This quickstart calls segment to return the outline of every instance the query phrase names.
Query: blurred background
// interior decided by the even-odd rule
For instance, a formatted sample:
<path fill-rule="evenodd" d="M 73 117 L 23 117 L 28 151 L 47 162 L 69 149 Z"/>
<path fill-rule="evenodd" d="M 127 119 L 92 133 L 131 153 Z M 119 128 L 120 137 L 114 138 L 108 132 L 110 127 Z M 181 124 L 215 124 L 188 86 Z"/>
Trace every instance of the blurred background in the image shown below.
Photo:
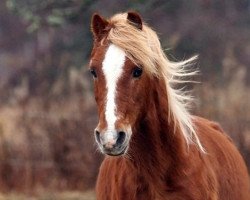
<path fill-rule="evenodd" d="M 182 60 L 199 53 L 199 59 L 196 67 L 200 68 L 201 75 L 197 79 L 200 83 L 192 86 L 196 99 L 196 103 L 193 113 L 220 122 L 223 128 L 233 139 L 250 167 L 250 0 L 136 0 L 132 1 L 122 0 L 0 0 L 0 200 L 41 199 L 45 200 L 60 199 L 88 200 L 95 199 L 93 190 L 100 163 L 103 157 L 97 150 L 92 132 L 97 122 L 97 117 L 92 88 L 92 79 L 88 72 L 87 67 L 92 45 L 92 36 L 90 32 L 90 20 L 93 13 L 98 12 L 107 18 L 120 11 L 134 10 L 139 11 L 146 22 L 156 30 L 159 35 L 163 47 L 170 60 L 175 61 Z"/>

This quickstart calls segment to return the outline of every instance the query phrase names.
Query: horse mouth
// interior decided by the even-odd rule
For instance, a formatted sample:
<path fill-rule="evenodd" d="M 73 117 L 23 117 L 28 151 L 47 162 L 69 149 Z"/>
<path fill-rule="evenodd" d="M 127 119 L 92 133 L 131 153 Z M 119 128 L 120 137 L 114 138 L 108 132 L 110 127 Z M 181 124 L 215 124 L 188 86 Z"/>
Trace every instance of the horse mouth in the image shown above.
<path fill-rule="evenodd" d="M 126 145 L 124 148 L 120 149 L 115 149 L 109 150 L 105 149 L 104 148 L 103 153 L 108 155 L 111 156 L 120 156 L 126 153 L 128 147 Z"/>

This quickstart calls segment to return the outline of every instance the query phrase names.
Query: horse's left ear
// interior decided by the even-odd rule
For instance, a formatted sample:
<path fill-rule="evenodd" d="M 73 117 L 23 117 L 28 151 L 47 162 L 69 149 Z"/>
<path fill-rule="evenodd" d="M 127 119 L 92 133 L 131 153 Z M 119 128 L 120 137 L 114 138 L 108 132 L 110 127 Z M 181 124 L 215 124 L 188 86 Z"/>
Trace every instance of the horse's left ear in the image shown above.
<path fill-rule="evenodd" d="M 106 32 L 106 28 L 108 25 L 109 24 L 107 20 L 102 17 L 98 14 L 94 14 L 92 17 L 91 24 L 91 29 L 95 39 L 99 39 L 98 40 L 103 38 L 103 37 Z"/>
<path fill-rule="evenodd" d="M 128 12 L 127 17 L 128 22 L 135 26 L 137 28 L 141 30 L 142 30 L 142 20 L 139 14 L 135 12 Z"/>

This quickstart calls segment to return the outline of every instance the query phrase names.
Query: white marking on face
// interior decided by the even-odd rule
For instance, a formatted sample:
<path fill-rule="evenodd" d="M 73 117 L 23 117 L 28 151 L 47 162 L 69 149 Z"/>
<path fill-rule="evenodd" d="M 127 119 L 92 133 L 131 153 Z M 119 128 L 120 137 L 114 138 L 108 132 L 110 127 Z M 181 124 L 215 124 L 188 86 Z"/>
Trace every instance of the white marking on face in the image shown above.
<path fill-rule="evenodd" d="M 108 48 L 103 61 L 102 66 L 103 71 L 106 80 L 107 96 L 105 115 L 107 123 L 107 127 L 106 138 L 107 140 L 111 140 L 115 138 L 116 136 L 115 127 L 115 123 L 117 119 L 116 112 L 116 103 L 115 105 L 116 89 L 117 83 L 123 71 L 123 67 L 125 62 L 125 52 L 120 48 L 113 44 L 111 44 Z"/>

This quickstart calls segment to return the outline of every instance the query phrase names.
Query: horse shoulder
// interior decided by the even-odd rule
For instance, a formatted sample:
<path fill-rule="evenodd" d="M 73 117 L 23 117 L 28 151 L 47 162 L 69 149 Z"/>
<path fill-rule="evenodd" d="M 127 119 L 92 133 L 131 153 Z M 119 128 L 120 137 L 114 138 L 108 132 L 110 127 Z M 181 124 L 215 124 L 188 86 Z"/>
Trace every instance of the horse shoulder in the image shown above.
<path fill-rule="evenodd" d="M 249 188 L 250 190 L 248 174 L 247 170 L 246 165 L 241 155 L 231 139 L 223 130 L 218 123 L 217 123 L 198 117 L 195 118 L 195 123 L 197 130 L 198 135 L 203 145 L 206 150 L 206 154 L 203 155 L 206 162 L 207 167 L 211 169 L 214 173 L 218 183 L 218 189 L 219 199 L 226 200 L 240 199 L 245 200 L 250 199 L 250 195 Z"/>

